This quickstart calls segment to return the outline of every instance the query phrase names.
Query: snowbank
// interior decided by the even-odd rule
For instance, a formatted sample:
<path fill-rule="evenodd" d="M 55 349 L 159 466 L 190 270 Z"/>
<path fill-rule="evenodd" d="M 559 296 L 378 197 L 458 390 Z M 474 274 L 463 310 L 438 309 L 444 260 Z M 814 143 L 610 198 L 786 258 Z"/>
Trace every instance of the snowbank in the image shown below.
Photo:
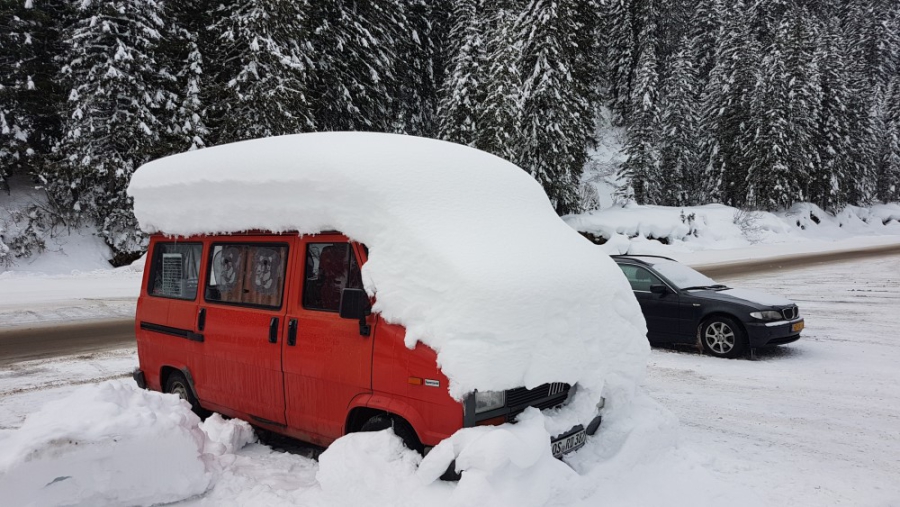
<path fill-rule="evenodd" d="M 67 397 L 47 404 L 27 418 L 22 426 L 2 440 L 3 451 L 0 455 L 0 497 L 6 505 L 101 505 L 116 506 L 149 505 L 180 500 L 205 492 L 212 484 L 213 476 L 201 456 L 208 439 L 198 427 L 199 420 L 187 404 L 172 396 L 143 391 L 120 381 L 109 381 L 101 384 L 83 387 Z"/>
<path fill-rule="evenodd" d="M 630 203 L 577 215 L 570 215 L 563 218 L 572 228 L 605 240 L 602 250 L 612 254 L 649 254 L 672 255 L 699 251 L 740 249 L 759 244 L 796 243 L 816 243 L 812 251 L 829 249 L 819 246 L 823 242 L 832 242 L 863 236 L 900 236 L 900 204 L 882 204 L 866 208 L 849 206 L 835 216 L 810 203 L 798 203 L 786 211 L 775 213 L 753 211 L 749 212 L 718 204 L 688 207 L 643 206 Z"/>
<path fill-rule="evenodd" d="M 307 234 L 336 229 L 369 246 L 370 257 L 362 272 L 366 290 L 377 297 L 375 309 L 387 320 L 406 326 L 408 347 L 420 341 L 436 350 L 442 371 L 450 378 L 450 394 L 458 399 L 474 389 L 498 390 L 557 381 L 582 384 L 578 396 L 590 396 L 594 406 L 608 378 L 627 385 L 640 382 L 648 352 L 643 319 L 629 287 L 617 267 L 557 217 L 540 185 L 519 167 L 484 152 L 445 142 L 399 135 L 364 133 L 315 133 L 254 140 L 195 151 L 150 162 L 136 171 L 128 191 L 135 201 L 135 214 L 145 231 L 178 235 L 259 229 Z"/>

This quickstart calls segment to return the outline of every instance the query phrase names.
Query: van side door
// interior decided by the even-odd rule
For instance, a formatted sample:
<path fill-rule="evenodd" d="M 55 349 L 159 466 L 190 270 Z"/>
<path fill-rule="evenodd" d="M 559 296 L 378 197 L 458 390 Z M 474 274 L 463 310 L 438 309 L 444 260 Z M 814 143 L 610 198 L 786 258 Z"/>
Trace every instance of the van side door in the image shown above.
<path fill-rule="evenodd" d="M 289 278 L 292 264 L 289 259 L 296 237 L 237 236 L 213 238 L 208 247 L 208 267 L 203 301 L 206 366 L 203 377 L 194 380 L 198 395 L 210 408 L 231 415 L 240 415 L 263 423 L 283 425 L 285 408 L 281 360 L 282 332 L 287 298 L 285 281 Z"/>
<path fill-rule="evenodd" d="M 295 272 L 299 274 L 293 280 L 299 290 L 292 290 L 297 296 L 291 301 L 286 318 L 288 323 L 283 358 L 287 425 L 310 441 L 324 446 L 342 435 L 349 404 L 357 396 L 371 392 L 372 359 L 374 328 L 368 337 L 360 334 L 360 321 L 340 318 L 338 313 L 342 288 L 362 288 L 360 266 L 365 261 L 364 252 L 358 245 L 349 242 L 345 236 L 337 234 L 324 234 L 300 238 Z"/>

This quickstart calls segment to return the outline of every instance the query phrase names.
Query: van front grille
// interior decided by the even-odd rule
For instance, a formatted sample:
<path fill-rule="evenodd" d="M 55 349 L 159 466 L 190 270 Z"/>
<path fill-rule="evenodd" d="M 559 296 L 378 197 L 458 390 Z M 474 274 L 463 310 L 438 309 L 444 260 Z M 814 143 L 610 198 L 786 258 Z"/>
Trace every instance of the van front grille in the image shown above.
<path fill-rule="evenodd" d="M 547 383 L 532 389 L 520 388 L 512 389 L 506 391 L 506 406 L 514 409 L 520 407 L 525 408 L 525 406 L 538 406 L 533 404 L 538 401 L 542 405 L 546 404 L 545 399 L 556 401 L 559 403 L 566 399 L 571 388 L 570 384 L 562 383 Z M 550 405 L 547 407 L 538 407 L 541 408 L 547 408 L 554 405 Z"/>

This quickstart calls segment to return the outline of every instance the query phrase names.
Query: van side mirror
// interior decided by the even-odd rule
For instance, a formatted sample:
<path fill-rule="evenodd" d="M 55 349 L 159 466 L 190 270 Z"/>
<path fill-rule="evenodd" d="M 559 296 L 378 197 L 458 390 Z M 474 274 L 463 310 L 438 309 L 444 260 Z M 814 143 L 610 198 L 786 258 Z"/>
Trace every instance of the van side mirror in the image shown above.
<path fill-rule="evenodd" d="M 342 290 L 339 309 L 339 317 L 346 319 L 359 319 L 360 333 L 363 336 L 369 336 L 371 328 L 366 321 L 366 317 L 371 313 L 368 295 L 363 289 L 346 288 Z"/>
<path fill-rule="evenodd" d="M 663 284 L 654 284 L 650 286 L 650 292 L 654 294 L 664 295 L 668 293 L 669 291 L 667 286 Z"/>

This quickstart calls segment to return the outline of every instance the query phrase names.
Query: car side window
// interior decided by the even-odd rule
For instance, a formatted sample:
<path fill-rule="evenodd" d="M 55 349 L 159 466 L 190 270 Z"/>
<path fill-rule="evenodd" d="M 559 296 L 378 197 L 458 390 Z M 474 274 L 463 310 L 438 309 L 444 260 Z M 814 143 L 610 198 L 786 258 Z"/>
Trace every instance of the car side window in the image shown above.
<path fill-rule="evenodd" d="M 340 303 L 341 291 L 345 288 L 362 288 L 361 276 L 357 261 L 349 243 L 309 243 L 307 246 L 302 304 L 307 309 L 338 312 Z"/>
<path fill-rule="evenodd" d="M 205 297 L 207 301 L 276 309 L 281 308 L 288 250 L 287 244 L 253 243 L 251 244 L 214 244 L 211 251 L 210 271 L 205 292 Z"/>
<path fill-rule="evenodd" d="M 151 296 L 165 297 L 188 300 L 194 300 L 197 293 L 202 246 L 200 243 L 173 243 L 156 243 L 153 253 L 153 260 L 151 266 L 151 285 L 148 291 Z"/>
<path fill-rule="evenodd" d="M 662 284 L 663 282 L 656 276 L 646 269 L 635 265 L 619 264 L 620 269 L 622 270 L 632 287 L 634 291 L 650 292 L 650 286 L 656 284 Z"/>

